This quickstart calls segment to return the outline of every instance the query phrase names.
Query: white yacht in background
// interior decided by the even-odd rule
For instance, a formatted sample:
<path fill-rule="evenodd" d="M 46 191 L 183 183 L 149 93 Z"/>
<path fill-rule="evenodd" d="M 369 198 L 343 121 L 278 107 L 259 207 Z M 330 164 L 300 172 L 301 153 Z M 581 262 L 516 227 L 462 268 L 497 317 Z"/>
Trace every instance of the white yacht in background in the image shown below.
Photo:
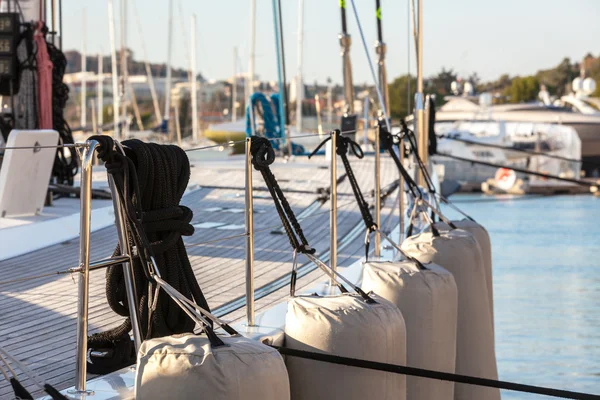
<path fill-rule="evenodd" d="M 523 168 L 558 176 L 572 178 L 579 178 L 582 163 L 563 160 L 568 159 L 581 160 L 581 141 L 573 127 L 556 124 L 498 121 L 488 120 L 473 120 L 458 122 L 436 122 L 437 147 L 438 153 L 456 156 L 463 158 L 519 168 Z M 471 165 L 465 169 L 465 162 L 438 155 L 431 157 L 435 164 L 443 167 L 438 169 L 444 181 L 453 181 L 463 184 L 479 185 L 495 175 L 497 168 L 483 165 Z M 560 159 L 529 154 L 518 150 L 530 150 L 564 158 Z M 493 146 L 516 149 L 511 151 Z"/>
<path fill-rule="evenodd" d="M 583 162 L 582 168 L 587 176 L 600 176 L 600 171 L 597 166 L 600 162 L 600 111 L 597 107 L 600 103 L 597 99 L 585 97 L 579 93 L 564 96 L 553 103 L 540 102 L 493 105 L 487 106 L 480 104 L 480 98 L 472 96 L 454 96 L 447 98 L 447 102 L 436 111 L 436 130 L 439 123 L 458 123 L 462 121 L 487 120 L 521 123 L 546 124 L 556 124 L 563 125 L 573 128 L 577 133 L 581 141 L 581 158 Z"/>

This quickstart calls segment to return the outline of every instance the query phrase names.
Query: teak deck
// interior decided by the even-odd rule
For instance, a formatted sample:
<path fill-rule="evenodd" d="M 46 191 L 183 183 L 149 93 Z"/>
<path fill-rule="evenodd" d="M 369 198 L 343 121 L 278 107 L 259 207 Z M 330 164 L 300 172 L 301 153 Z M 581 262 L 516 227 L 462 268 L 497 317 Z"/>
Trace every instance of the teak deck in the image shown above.
<path fill-rule="evenodd" d="M 218 312 L 245 294 L 244 181 L 243 160 L 237 158 L 232 160 L 194 164 L 191 183 L 202 185 L 185 196 L 182 202 L 194 211 L 193 225 L 197 225 L 194 236 L 184 238 L 192 266 L 211 308 Z M 57 275 L 13 284 L 0 284 L 0 344 L 51 384 L 61 389 L 74 384 L 77 305 L 77 290 L 76 277 Z M 257 189 L 266 187 L 259 172 L 254 170 L 255 272 L 255 288 L 259 288 L 289 273 L 292 267 L 292 252 L 286 235 L 270 233 L 281 225 L 268 192 Z M 273 170 L 281 186 L 297 214 L 310 205 L 317 197 L 316 188 L 329 186 L 329 171 L 324 159 L 307 162 L 302 158 L 290 163 L 275 163 Z M 78 238 L 41 250 L 0 262 L 0 282 L 71 268 L 78 265 Z M 91 273 L 89 319 L 90 333 L 106 330 L 119 324 L 123 320 L 106 305 L 104 271 L 95 271 Z M 329 201 L 301 222 L 309 243 L 321 254 L 329 249 Z M 363 223 L 346 179 L 338 188 L 338 234 L 340 240 L 358 225 Z M 115 227 L 111 227 L 91 233 L 91 259 L 96 260 L 111 256 L 117 241 Z M 351 159 L 355 173 L 367 198 L 371 200 L 374 177 L 373 156 L 361 160 Z M 338 265 L 349 265 L 364 255 L 364 234 L 360 234 L 339 251 Z M 290 293 L 287 287 L 275 291 L 255 303 L 257 312 L 286 298 Z M 397 178 L 399 174 L 391 161 L 382 156 L 381 177 L 382 188 Z M 318 269 L 299 280 L 299 289 L 324 276 Z M 0 399 L 10 398 L 12 391 L 3 378 L 0 382 Z M 225 320 L 239 320 L 246 312 L 244 306 L 226 315 Z M 393 194 L 385 203 L 389 207 L 396 198 Z M 31 390 L 36 390 L 25 378 L 23 383 Z M 340 176 L 345 172 L 340 162 L 337 169 Z M 236 235 L 235 239 L 219 240 Z"/>

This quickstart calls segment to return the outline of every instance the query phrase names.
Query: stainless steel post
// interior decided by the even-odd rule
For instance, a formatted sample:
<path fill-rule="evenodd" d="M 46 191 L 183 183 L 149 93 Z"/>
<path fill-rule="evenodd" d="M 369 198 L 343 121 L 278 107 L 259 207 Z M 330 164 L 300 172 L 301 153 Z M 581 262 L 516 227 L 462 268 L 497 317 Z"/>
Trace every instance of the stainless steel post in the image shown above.
<path fill-rule="evenodd" d="M 330 195 L 330 266 L 333 271 L 337 271 L 337 157 L 336 153 L 337 143 L 337 131 L 330 132 L 331 138 L 331 155 L 332 153 L 330 168 L 330 188 L 331 186 Z M 332 286 L 336 284 L 335 280 L 330 278 L 330 285 Z"/>
<path fill-rule="evenodd" d="M 424 160 L 425 154 L 427 151 L 427 142 L 424 130 L 423 89 L 423 6 L 423 0 L 418 0 L 417 41 L 417 92 L 415 96 L 415 104 L 417 120 L 417 126 L 415 127 L 418 134 L 418 150 L 421 160 Z M 423 187 L 425 183 L 423 174 L 419 171 L 419 184 Z"/>
<path fill-rule="evenodd" d="M 80 206 L 80 247 L 79 262 L 82 269 L 78 277 L 78 307 L 76 351 L 76 372 L 75 389 L 76 393 L 86 393 L 87 353 L 88 321 L 89 289 L 90 240 L 91 214 L 92 172 L 94 153 L 98 145 L 97 141 L 89 140 L 86 147 L 83 152 L 81 163 Z"/>
<path fill-rule="evenodd" d="M 119 193 L 116 189 L 113 177 L 109 173 L 108 178 L 109 185 L 112 195 L 113 207 L 115 214 L 115 225 L 116 225 L 121 255 L 128 256 L 130 259 L 122 264 L 123 268 L 128 307 L 130 311 L 130 319 L 132 326 L 133 335 L 136 351 L 138 351 L 142 341 L 141 336 L 141 332 L 139 322 L 137 299 L 135 284 L 133 273 L 131 255 L 131 251 L 128 234 L 126 226 L 125 216 Z"/>
<path fill-rule="evenodd" d="M 404 187 L 405 183 L 402 174 L 399 174 L 399 221 L 399 239 L 398 244 L 402 244 L 404 237 L 405 219 L 404 212 L 405 214 L 404 205 L 404 193 L 405 195 Z M 402 166 L 404 166 L 404 139 L 400 136 L 399 143 L 399 159 Z"/>
<path fill-rule="evenodd" d="M 422 160 L 424 156 L 425 146 L 423 145 L 424 127 L 424 119 L 423 98 L 422 93 L 416 93 L 415 96 L 416 131 L 417 135 L 418 154 L 414 155 L 419 157 Z M 418 184 L 421 186 L 425 186 L 424 176 L 419 168 L 415 168 L 418 180 Z"/>
<path fill-rule="evenodd" d="M 425 168 L 428 168 L 428 163 L 429 163 L 428 159 L 429 153 L 428 154 L 429 140 L 429 116 L 431 111 L 430 108 L 430 99 L 431 99 L 430 95 L 426 95 L 425 98 L 424 110 L 423 127 L 423 143 L 424 149 L 422 159 Z"/>
<path fill-rule="evenodd" d="M 374 178 L 375 188 L 374 192 L 375 198 L 375 223 L 379 229 L 381 226 L 381 204 L 380 171 L 380 131 L 381 127 L 378 125 L 376 132 L 375 139 L 375 174 Z M 379 257 L 381 248 L 381 240 L 380 235 L 377 230 L 375 233 L 375 240 L 374 253 L 375 257 Z"/>
<path fill-rule="evenodd" d="M 254 318 L 255 314 L 254 303 L 254 233 L 253 210 L 253 194 L 252 173 L 251 138 L 247 138 L 245 152 L 246 157 L 245 170 L 245 211 L 246 245 L 246 315 L 248 326 L 254 326 L 255 322 Z"/>

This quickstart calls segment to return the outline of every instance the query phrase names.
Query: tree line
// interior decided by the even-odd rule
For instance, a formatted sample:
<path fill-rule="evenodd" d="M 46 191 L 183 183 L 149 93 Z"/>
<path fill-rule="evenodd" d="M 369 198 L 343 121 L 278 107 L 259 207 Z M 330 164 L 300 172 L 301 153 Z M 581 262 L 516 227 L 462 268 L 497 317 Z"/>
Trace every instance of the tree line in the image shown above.
<path fill-rule="evenodd" d="M 501 103 L 506 102 L 517 103 L 537 100 L 541 85 L 545 86 L 550 95 L 558 98 L 571 92 L 571 84 L 574 79 L 579 76 L 582 65 L 587 77 L 595 79 L 598 85 L 592 96 L 600 97 L 600 56 L 598 57 L 588 54 L 581 63 L 573 62 L 568 58 L 564 58 L 557 66 L 546 70 L 540 70 L 536 74 L 527 76 L 510 76 L 505 74 L 493 81 L 483 82 L 475 72 L 462 80 L 470 82 L 478 93 L 488 92 L 492 94 L 495 102 Z M 404 118 L 414 106 L 414 95 L 416 91 L 416 76 L 402 75 L 389 84 L 391 114 L 393 118 Z M 459 78 L 457 73 L 451 69 L 442 68 L 440 72 L 424 80 L 424 87 L 426 94 L 436 94 L 436 104 L 442 105 L 446 96 L 451 95 L 451 84 Z"/>

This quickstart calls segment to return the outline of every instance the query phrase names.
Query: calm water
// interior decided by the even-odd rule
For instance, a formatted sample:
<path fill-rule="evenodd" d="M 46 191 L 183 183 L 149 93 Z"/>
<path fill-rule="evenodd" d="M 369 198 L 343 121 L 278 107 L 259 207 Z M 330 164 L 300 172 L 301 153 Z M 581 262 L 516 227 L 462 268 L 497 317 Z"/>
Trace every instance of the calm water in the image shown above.
<path fill-rule="evenodd" d="M 600 394 L 600 256 L 600 199 L 589 196 L 570 196 L 492 201 L 488 202 L 489 197 L 474 195 L 457 195 L 452 198 L 459 206 L 487 228 L 490 233 L 493 247 L 496 347 L 500 379 L 522 383 Z M 502 399 L 534 399 L 547 397 L 504 391 Z"/>

